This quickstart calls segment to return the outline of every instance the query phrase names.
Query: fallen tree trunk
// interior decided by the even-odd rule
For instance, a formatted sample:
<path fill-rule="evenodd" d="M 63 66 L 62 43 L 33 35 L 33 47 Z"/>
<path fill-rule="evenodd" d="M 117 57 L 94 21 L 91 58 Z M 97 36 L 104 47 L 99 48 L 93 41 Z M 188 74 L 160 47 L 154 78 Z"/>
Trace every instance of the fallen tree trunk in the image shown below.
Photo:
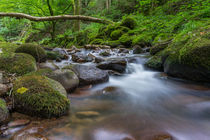
<path fill-rule="evenodd" d="M 48 21 L 66 20 L 76 20 L 87 21 L 92 22 L 106 24 L 110 24 L 114 22 L 108 20 L 92 17 L 88 16 L 76 15 L 65 15 L 51 16 L 41 17 L 37 17 L 29 15 L 22 13 L 6 13 L 0 12 L 0 17 L 11 17 L 27 19 L 31 21 L 39 22 Z"/>

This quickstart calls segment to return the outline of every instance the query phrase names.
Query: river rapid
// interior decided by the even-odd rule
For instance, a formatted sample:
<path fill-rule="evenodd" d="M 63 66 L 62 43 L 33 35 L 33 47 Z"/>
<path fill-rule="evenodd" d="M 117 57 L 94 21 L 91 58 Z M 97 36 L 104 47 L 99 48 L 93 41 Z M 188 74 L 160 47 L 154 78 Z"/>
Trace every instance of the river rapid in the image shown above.
<path fill-rule="evenodd" d="M 109 82 L 92 86 L 93 85 L 79 88 L 69 95 L 71 103 L 71 108 L 68 115 L 57 119 L 44 120 L 33 118 L 28 118 L 33 121 L 31 124 L 22 130 L 23 127 L 10 129 L 12 134 L 8 137 L 2 137 L 0 139 L 5 140 L 12 137 L 17 139 L 21 138 L 21 134 L 28 132 L 33 131 L 51 140 L 173 140 L 210 140 L 210 86 L 207 84 L 202 84 L 169 77 L 164 73 L 151 70 L 144 67 L 144 64 L 147 59 L 144 55 L 139 55 L 135 56 L 128 56 L 136 59 L 133 63 L 129 62 L 127 68 L 126 73 L 121 76 L 110 76 Z M 13 114 L 15 118 L 24 118 L 25 116 L 18 114 Z M 56 64 L 60 66 L 64 65 L 70 60 Z M 82 111 L 85 115 L 81 116 L 77 114 Z M 41 136 L 40 139 L 45 140 Z"/>

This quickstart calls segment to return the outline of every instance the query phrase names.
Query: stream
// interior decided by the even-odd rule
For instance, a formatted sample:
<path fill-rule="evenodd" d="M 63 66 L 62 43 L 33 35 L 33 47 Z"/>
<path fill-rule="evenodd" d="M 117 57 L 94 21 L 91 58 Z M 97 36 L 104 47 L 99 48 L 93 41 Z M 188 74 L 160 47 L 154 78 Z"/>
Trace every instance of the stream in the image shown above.
<path fill-rule="evenodd" d="M 12 137 L 17 140 L 22 140 L 22 134 L 34 132 L 40 137 L 40 140 L 45 140 L 46 137 L 50 140 L 173 140 L 210 140 L 210 86 L 174 78 L 168 77 L 165 73 L 150 70 L 144 67 L 146 59 L 145 55 L 137 55 L 135 63 L 128 63 L 126 73 L 121 76 L 110 76 L 109 82 L 92 86 L 92 85 L 76 89 L 69 97 L 71 102 L 71 108 L 68 115 L 57 119 L 43 120 L 29 117 L 31 124 L 25 127 L 11 128 L 7 130 L 11 135 L 4 137 L 0 137 L 1 140 L 6 140 Z M 21 114 L 13 113 L 14 119 L 28 117 Z M 68 60 L 57 63 L 58 66 L 62 66 L 70 62 Z M 79 115 L 79 111 L 86 115 Z"/>

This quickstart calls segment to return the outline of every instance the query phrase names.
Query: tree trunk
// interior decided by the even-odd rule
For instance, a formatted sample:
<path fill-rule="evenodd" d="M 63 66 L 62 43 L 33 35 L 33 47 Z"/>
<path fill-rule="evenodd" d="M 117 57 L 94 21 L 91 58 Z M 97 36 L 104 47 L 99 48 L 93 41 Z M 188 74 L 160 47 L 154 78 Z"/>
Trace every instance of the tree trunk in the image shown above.
<path fill-rule="evenodd" d="M 71 16 L 73 15 L 65 15 L 51 16 L 41 17 L 37 17 L 29 15 L 22 13 L 4 13 L 0 12 L 0 17 L 13 17 L 19 19 L 27 19 L 31 21 L 41 22 L 46 21 L 50 21 L 67 20 L 79 20 L 92 22 L 106 24 L 111 24 L 114 22 L 107 20 L 93 17 L 87 16 L 77 15 Z"/>
<path fill-rule="evenodd" d="M 81 9 L 81 0 L 74 0 L 74 15 L 80 15 Z M 72 30 L 76 31 L 80 31 L 80 20 L 76 20 L 74 23 L 74 29 Z"/>

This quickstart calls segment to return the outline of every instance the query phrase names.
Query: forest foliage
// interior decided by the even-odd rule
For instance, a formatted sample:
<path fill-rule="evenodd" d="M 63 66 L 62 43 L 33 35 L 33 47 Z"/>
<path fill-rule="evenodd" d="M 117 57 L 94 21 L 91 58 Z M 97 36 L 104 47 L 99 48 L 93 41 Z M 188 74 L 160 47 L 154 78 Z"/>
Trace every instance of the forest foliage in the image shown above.
<path fill-rule="evenodd" d="M 153 44 L 177 38 L 182 35 L 193 31 L 199 28 L 209 25 L 210 11 L 210 0 L 55 0 L 35 0 L 37 1 L 29 0 L 0 0 L 0 12 L 18 12 L 40 17 L 47 16 L 62 15 L 67 14 L 69 15 L 78 14 L 112 20 L 116 23 L 112 25 L 106 25 L 95 23 L 77 21 L 80 27 L 73 26 L 75 21 L 70 21 L 36 22 L 23 19 L 7 18 L 9 17 L 0 18 L 0 41 L 21 42 L 19 43 L 30 42 L 35 42 L 52 47 L 58 46 L 61 47 L 70 47 L 73 45 L 79 46 L 91 43 L 98 44 L 117 45 L 122 44 L 131 48 L 133 45 L 140 44 L 153 45 Z"/>

